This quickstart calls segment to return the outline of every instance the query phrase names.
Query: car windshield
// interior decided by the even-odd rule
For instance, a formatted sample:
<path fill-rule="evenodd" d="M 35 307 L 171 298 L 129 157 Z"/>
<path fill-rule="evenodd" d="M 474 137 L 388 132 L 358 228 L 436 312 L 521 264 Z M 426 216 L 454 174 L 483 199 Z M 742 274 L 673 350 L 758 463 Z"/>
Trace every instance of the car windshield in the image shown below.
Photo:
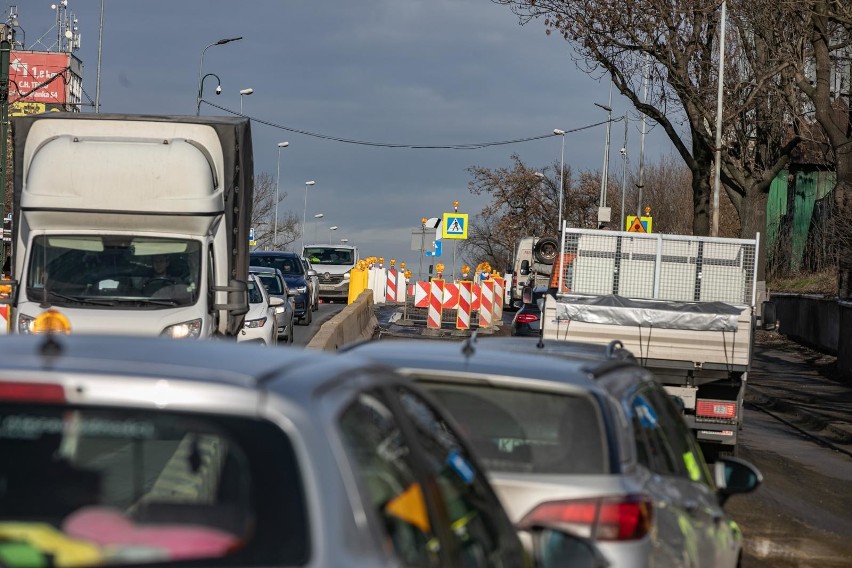
<path fill-rule="evenodd" d="M 503 472 L 520 472 L 542 474 L 598 474 L 607 472 L 605 445 L 601 420 L 592 399 L 582 396 L 481 385 L 453 384 L 424 379 L 420 382 L 458 422 L 486 469 Z"/>
<path fill-rule="evenodd" d="M 294 256 L 267 255 L 259 254 L 261 255 L 251 254 L 251 261 L 252 265 L 276 268 L 281 271 L 283 275 L 301 275 L 305 273 L 301 263 L 298 258 Z"/>
<path fill-rule="evenodd" d="M 199 241 L 118 235 L 42 235 L 34 238 L 26 280 L 26 295 L 31 300 L 66 307 L 102 307 L 106 305 L 120 309 L 161 308 L 192 305 L 198 300 L 201 258 L 201 245 Z"/>
<path fill-rule="evenodd" d="M 312 264 L 329 265 L 350 265 L 354 263 L 354 259 L 353 250 L 348 248 L 332 247 L 306 247 L 304 251 L 304 255 Z"/>
<path fill-rule="evenodd" d="M 287 436 L 269 423 L 245 419 L 129 409 L 83 408 L 0 403 L 0 547 L 0 563 L 4 566 L 84 566 L 171 563 L 204 559 L 204 565 L 296 565 L 304 562 L 308 553 L 307 519 L 295 455 Z"/>

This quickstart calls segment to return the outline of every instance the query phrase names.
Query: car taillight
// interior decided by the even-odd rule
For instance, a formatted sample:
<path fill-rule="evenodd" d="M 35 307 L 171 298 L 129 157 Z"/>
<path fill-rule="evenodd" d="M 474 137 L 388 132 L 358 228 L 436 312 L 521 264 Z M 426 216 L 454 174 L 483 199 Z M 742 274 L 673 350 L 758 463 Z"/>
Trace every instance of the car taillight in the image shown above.
<path fill-rule="evenodd" d="M 0 401 L 26 402 L 43 403 L 65 403 L 66 399 L 63 385 L 42 383 L 0 382 Z"/>
<path fill-rule="evenodd" d="M 696 416 L 715 418 L 724 418 L 731 419 L 736 418 L 737 410 L 737 406 L 736 401 L 712 400 L 698 399 L 696 405 Z"/>
<path fill-rule="evenodd" d="M 631 495 L 621 498 L 607 498 L 557 501 L 542 503 L 525 516 L 519 526 L 532 526 L 540 524 L 553 524 L 565 526 L 567 530 L 593 539 L 609 541 L 635 540 L 643 538 L 650 531 L 652 519 L 652 505 L 648 498 L 638 495 Z"/>
<path fill-rule="evenodd" d="M 534 314 L 520 313 L 516 315 L 516 323 L 523 323 L 528 324 L 539 320 L 539 317 Z"/>

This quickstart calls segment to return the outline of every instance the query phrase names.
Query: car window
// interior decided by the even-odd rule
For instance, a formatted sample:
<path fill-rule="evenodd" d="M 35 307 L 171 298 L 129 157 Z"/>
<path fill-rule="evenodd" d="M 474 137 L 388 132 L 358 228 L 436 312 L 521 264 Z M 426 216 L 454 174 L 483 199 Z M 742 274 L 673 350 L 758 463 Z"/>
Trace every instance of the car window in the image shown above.
<path fill-rule="evenodd" d="M 295 565 L 307 562 L 309 546 L 303 491 L 293 448 L 285 434 L 270 423 L 238 418 L 130 409 L 88 408 L 0 403 L 0 564 L 10 566 L 166 564 L 189 560 L 204 560 L 204 565 Z"/>
<path fill-rule="evenodd" d="M 429 381 L 421 383 L 450 413 L 459 424 L 474 450 L 487 469 L 496 471 L 559 474 L 591 474 L 608 472 L 606 445 L 602 420 L 594 402 L 588 397 L 537 391 L 494 387 L 490 385 L 456 384 Z"/>
<path fill-rule="evenodd" d="M 247 283 L 249 299 L 250 304 L 255 304 L 262 303 L 264 300 L 263 295 L 257 283 L 254 279 L 250 279 Z"/>
<path fill-rule="evenodd" d="M 257 276 L 266 288 L 269 293 L 276 296 L 280 296 L 283 292 L 281 286 L 280 280 L 276 274 L 270 273 L 258 273 Z"/>
<path fill-rule="evenodd" d="M 304 271 L 297 257 L 293 256 L 289 256 L 262 254 L 257 254 L 251 253 L 251 263 L 257 266 L 263 266 L 276 268 L 286 275 L 290 274 L 301 275 Z"/>
<path fill-rule="evenodd" d="M 364 393 L 343 413 L 339 422 L 343 441 L 347 452 L 369 502 L 377 516 L 398 557 L 408 565 L 423 566 L 440 566 L 439 542 L 433 531 L 433 518 L 427 507 L 423 490 L 411 462 L 411 452 L 394 415 L 383 401 L 376 395 Z"/>
<path fill-rule="evenodd" d="M 401 387 L 397 390 L 403 408 L 416 428 L 418 442 L 425 452 L 432 475 L 436 477 L 452 527 L 451 536 L 456 539 L 455 546 L 462 556 L 458 565 L 470 567 L 503 566 L 506 560 L 502 556 L 501 542 L 511 540 L 500 532 L 499 517 L 500 506 L 494 494 L 488 489 L 484 474 L 480 472 L 452 429 L 424 399 L 409 389 Z M 510 561 L 507 565 L 516 565 Z"/>
<path fill-rule="evenodd" d="M 647 394 L 647 390 L 644 389 L 631 398 L 629 405 L 636 445 L 637 458 L 638 462 L 654 472 L 663 475 L 679 475 L 682 471 L 675 456 L 674 451 L 667 439 L 660 423 L 660 413 Z"/>
<path fill-rule="evenodd" d="M 646 396 L 651 400 L 658 412 L 660 425 L 671 447 L 677 461 L 679 474 L 689 478 L 693 481 L 699 481 L 712 486 L 711 477 L 704 461 L 703 456 L 693 435 L 684 422 L 683 418 L 663 388 L 654 386 L 646 390 Z"/>

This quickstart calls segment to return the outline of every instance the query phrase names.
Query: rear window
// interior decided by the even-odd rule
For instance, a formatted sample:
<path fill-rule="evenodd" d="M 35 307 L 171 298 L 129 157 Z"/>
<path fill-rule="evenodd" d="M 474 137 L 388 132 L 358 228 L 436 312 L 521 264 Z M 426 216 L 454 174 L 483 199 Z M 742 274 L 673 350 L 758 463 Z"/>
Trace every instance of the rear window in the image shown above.
<path fill-rule="evenodd" d="M 455 419 L 486 469 L 503 472 L 519 472 L 549 474 L 595 474 L 607 472 L 605 441 L 599 412 L 593 399 L 586 397 L 481 385 L 452 384 L 421 380 L 421 385 L 429 391 Z"/>
<path fill-rule="evenodd" d="M 3 567 L 128 565 L 142 563 L 168 564 L 203 560 L 204 565 L 302 565 L 308 561 L 307 521 L 301 480 L 292 446 L 285 434 L 269 423 L 237 418 L 117 409 L 1 404 L 0 411 L 0 563 Z"/>
<path fill-rule="evenodd" d="M 267 255 L 261 254 L 251 254 L 251 264 L 255 266 L 260 266 L 278 268 L 284 275 L 291 274 L 299 275 L 304 274 L 304 269 L 299 258 L 294 256 Z"/>

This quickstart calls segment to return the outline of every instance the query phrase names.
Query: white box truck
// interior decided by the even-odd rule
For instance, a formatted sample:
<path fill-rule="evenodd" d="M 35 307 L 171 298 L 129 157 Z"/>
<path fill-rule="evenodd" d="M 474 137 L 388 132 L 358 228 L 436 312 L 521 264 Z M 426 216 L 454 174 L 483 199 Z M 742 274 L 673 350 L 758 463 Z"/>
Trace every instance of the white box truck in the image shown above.
<path fill-rule="evenodd" d="M 755 317 L 757 239 L 732 239 L 565 228 L 563 235 L 553 294 L 546 299 L 543 317 L 543 338 L 607 344 L 616 339 L 636 355 L 640 363 L 652 370 L 668 392 L 683 401 L 683 416 L 712 461 L 719 452 L 734 452 L 743 416 L 743 399 L 751 363 Z"/>
<path fill-rule="evenodd" d="M 359 258 L 357 246 L 344 244 L 310 244 L 303 247 L 303 256 L 309 260 L 317 273 L 319 282 L 319 297 L 324 300 L 348 300 L 350 271 L 357 265 Z"/>
<path fill-rule="evenodd" d="M 67 318 L 71 333 L 158 335 L 182 338 L 234 337 L 240 332 L 247 309 L 248 244 L 253 186 L 252 146 L 249 120 L 238 118 L 61 113 L 49 113 L 13 119 L 14 181 L 11 323 L 13 333 L 31 333 L 39 315 L 51 308 Z"/>

